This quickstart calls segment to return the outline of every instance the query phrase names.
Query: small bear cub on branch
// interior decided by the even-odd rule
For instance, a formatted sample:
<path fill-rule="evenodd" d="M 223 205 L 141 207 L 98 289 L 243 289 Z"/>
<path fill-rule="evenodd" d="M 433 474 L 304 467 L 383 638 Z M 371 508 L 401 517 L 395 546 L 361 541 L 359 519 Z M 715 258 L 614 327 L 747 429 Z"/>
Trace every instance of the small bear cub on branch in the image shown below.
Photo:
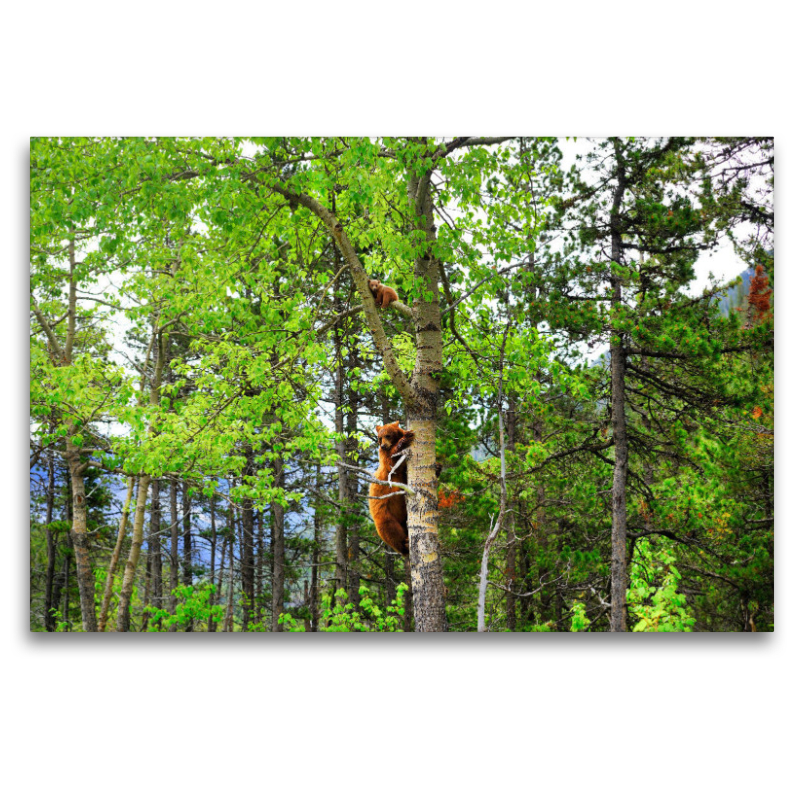
<path fill-rule="evenodd" d="M 406 501 L 405 492 L 399 488 L 373 483 L 370 487 L 369 508 L 379 536 L 388 545 L 403 556 L 409 556 Z M 383 426 L 376 426 L 379 448 L 379 467 L 374 477 L 379 480 L 397 482 L 405 484 L 407 480 L 407 466 L 404 457 L 399 454 L 410 446 L 414 438 L 414 431 L 400 428 L 399 421 Z M 394 473 L 388 477 L 394 468 Z"/>
<path fill-rule="evenodd" d="M 385 286 L 377 279 L 369 279 L 368 285 L 378 308 L 387 308 L 392 302 L 400 300 L 397 293 L 393 288 Z"/>

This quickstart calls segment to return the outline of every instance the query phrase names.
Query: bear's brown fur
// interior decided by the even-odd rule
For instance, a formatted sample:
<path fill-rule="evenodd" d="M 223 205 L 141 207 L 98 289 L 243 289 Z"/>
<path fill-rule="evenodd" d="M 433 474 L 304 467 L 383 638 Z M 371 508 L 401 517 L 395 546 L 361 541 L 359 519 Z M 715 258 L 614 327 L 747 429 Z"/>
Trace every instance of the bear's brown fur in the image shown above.
<path fill-rule="evenodd" d="M 379 536 L 387 544 L 403 556 L 409 555 L 406 503 L 405 494 L 394 494 L 403 490 L 381 484 L 370 484 L 370 496 L 377 499 L 370 499 L 369 508 Z M 398 462 L 392 455 L 399 453 L 410 445 L 414 437 L 414 431 L 401 429 L 398 421 L 388 425 L 376 426 L 379 448 L 379 467 L 374 476 L 380 480 L 390 480 L 389 474 Z M 407 483 L 407 464 L 402 462 L 391 477 L 392 482 Z M 395 495 L 384 499 L 384 495 Z"/>
<path fill-rule="evenodd" d="M 400 300 L 397 293 L 394 289 L 383 285 L 378 279 L 370 279 L 368 283 L 371 292 L 378 308 L 387 308 L 392 302 Z"/>

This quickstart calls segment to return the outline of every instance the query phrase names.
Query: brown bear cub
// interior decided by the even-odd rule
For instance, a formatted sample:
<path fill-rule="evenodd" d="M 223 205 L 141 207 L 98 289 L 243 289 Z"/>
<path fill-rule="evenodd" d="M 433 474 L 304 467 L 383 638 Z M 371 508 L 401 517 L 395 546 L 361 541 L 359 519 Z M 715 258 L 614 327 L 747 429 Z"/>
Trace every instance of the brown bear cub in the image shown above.
<path fill-rule="evenodd" d="M 387 308 L 392 302 L 400 300 L 397 293 L 394 289 L 383 285 L 378 279 L 370 279 L 368 285 L 378 308 Z"/>
<path fill-rule="evenodd" d="M 387 544 L 403 556 L 407 556 L 409 552 L 406 504 L 405 494 L 400 489 L 380 484 L 370 484 L 370 497 L 369 508 L 379 536 Z M 390 479 L 389 474 L 400 459 L 391 457 L 410 446 L 413 440 L 415 431 L 401 429 L 398 421 L 388 425 L 376 426 L 379 448 L 379 467 L 375 475 L 378 480 L 407 483 L 407 466 L 405 462 L 400 464 Z M 384 498 L 385 494 L 394 496 Z"/>

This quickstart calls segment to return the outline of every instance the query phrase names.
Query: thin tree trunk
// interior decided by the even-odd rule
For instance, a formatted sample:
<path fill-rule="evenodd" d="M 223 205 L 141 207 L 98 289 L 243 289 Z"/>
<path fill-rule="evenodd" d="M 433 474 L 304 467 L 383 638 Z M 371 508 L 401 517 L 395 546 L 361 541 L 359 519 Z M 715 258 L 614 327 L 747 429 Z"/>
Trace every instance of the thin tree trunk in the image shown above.
<path fill-rule="evenodd" d="M 216 581 L 215 597 L 219 601 L 223 600 L 222 590 L 224 575 L 226 554 L 228 543 L 228 537 L 227 535 L 223 537 L 218 574 Z"/>
<path fill-rule="evenodd" d="M 210 502 L 211 551 L 210 560 L 210 567 L 211 585 L 212 589 L 209 600 L 209 605 L 214 605 L 216 601 L 216 549 L 217 539 L 215 515 L 215 495 L 212 495 Z M 214 632 L 216 625 L 212 616 L 208 616 L 207 627 L 208 632 Z"/>
<path fill-rule="evenodd" d="M 614 464 L 612 490 L 611 579 L 611 599 L 610 626 L 612 631 L 619 632 L 626 630 L 625 598 L 627 581 L 626 560 L 627 522 L 626 507 L 626 493 L 628 458 L 628 445 L 625 412 L 625 381 L 626 359 L 622 341 L 623 331 L 612 328 L 610 353 L 611 367 L 611 412 L 614 442 Z M 611 232 L 611 259 L 617 266 L 622 264 L 622 241 L 620 209 L 625 189 L 625 173 L 622 161 L 619 141 L 615 139 L 615 150 L 617 158 L 617 185 L 610 214 Z M 622 303 L 622 279 L 612 263 L 612 305 L 616 311 Z"/>
<path fill-rule="evenodd" d="M 263 606 L 264 588 L 264 510 L 262 509 L 256 514 L 256 527 L 257 531 L 256 544 L 256 574 L 255 597 L 255 610 L 254 615 L 256 620 L 260 625 L 264 620 Z"/>
<path fill-rule="evenodd" d="M 343 437 L 345 432 L 344 411 L 344 370 L 341 353 L 342 348 L 341 333 L 337 327 L 334 336 L 336 366 L 334 380 L 334 421 L 336 433 L 340 435 L 335 444 L 337 454 L 338 492 L 339 509 L 335 535 L 335 592 L 347 591 L 347 565 L 348 561 L 347 542 L 348 535 L 347 524 L 350 505 L 350 488 L 351 484 L 347 469 L 343 466 L 347 461 L 347 444 Z"/>
<path fill-rule="evenodd" d="M 160 488 L 161 484 L 159 480 L 153 479 L 151 486 L 151 500 L 150 533 L 149 547 L 152 551 L 153 591 L 152 605 L 158 609 L 163 609 L 163 580 L 162 569 L 161 532 L 162 521 Z M 160 628 L 160 621 L 157 626 Z"/>
<path fill-rule="evenodd" d="M 170 482 L 170 592 L 168 607 L 170 615 L 174 615 L 177 607 L 177 600 L 176 591 L 178 587 L 179 562 L 178 547 L 178 526 L 177 481 L 173 478 Z M 169 629 L 171 633 L 177 630 L 176 624 L 172 624 Z"/>
<path fill-rule="evenodd" d="M 52 529 L 55 483 L 55 468 L 54 455 L 51 453 L 48 459 L 48 475 L 45 526 L 47 541 L 47 563 L 45 579 L 44 606 L 44 624 L 46 631 L 55 631 L 55 618 L 53 612 L 53 588 L 55 571 L 56 551 L 56 535 Z"/>
<path fill-rule="evenodd" d="M 506 538 L 507 542 L 506 557 L 506 584 L 508 590 L 506 594 L 506 606 L 507 626 L 510 631 L 515 631 L 517 626 L 517 598 L 515 594 L 517 590 L 516 560 L 517 554 L 515 522 L 514 513 L 507 513 L 505 520 Z M 507 423 L 507 448 L 512 451 L 515 442 L 516 430 L 516 407 L 513 395 L 509 394 L 508 400 Z"/>
<path fill-rule="evenodd" d="M 227 607 L 224 628 L 224 632 L 233 632 L 234 583 L 235 540 L 235 519 L 233 503 L 229 503 L 229 565 L 228 586 Z"/>
<path fill-rule="evenodd" d="M 360 546 L 360 526 L 358 521 L 354 516 L 355 501 L 359 492 L 358 479 L 356 475 L 348 470 L 346 481 L 348 486 L 347 525 L 349 529 L 349 539 L 347 551 L 348 561 L 347 573 L 348 589 L 348 601 L 355 609 L 359 609 L 360 597 L 359 593 L 360 585 L 360 576 L 358 567 Z M 347 463 L 354 466 L 358 466 L 358 454 L 356 434 L 358 429 L 358 408 L 360 399 L 358 393 L 350 385 L 348 389 L 348 410 L 346 423 L 347 431 L 346 451 Z M 351 347 L 348 354 L 348 367 L 351 372 L 360 366 L 358 361 L 356 349 Z"/>
<path fill-rule="evenodd" d="M 191 502 L 188 491 L 188 484 L 184 481 L 182 485 L 183 545 L 183 584 L 186 586 L 191 586 L 193 582 L 192 567 L 192 543 L 191 520 Z"/>
<path fill-rule="evenodd" d="M 86 466 L 81 464 L 79 448 L 68 442 L 66 453 L 66 459 L 69 466 L 72 492 L 72 519 L 71 536 L 76 566 L 76 573 L 79 589 L 83 630 L 89 632 L 97 632 L 94 591 L 94 576 L 88 548 L 88 532 L 85 487 L 83 476 Z M 74 426 L 70 426 L 73 431 L 77 430 Z"/>
<path fill-rule="evenodd" d="M 477 632 L 485 632 L 485 611 L 488 577 L 488 561 L 491 547 L 503 524 L 506 511 L 507 500 L 506 471 L 504 416 L 503 375 L 505 347 L 511 324 L 510 318 L 504 334 L 500 352 L 500 357 L 498 391 L 498 431 L 500 462 L 500 505 L 497 520 L 485 543 L 482 558 L 480 577 L 477 616 Z"/>
<path fill-rule="evenodd" d="M 117 617 L 117 632 L 127 632 L 130 628 L 130 604 L 138 561 L 144 537 L 144 523 L 147 498 L 151 477 L 146 475 L 140 477 L 139 481 L 131 547 L 125 569 Z M 156 320 L 153 320 L 153 339 L 156 345 L 156 357 L 150 387 L 149 403 L 152 408 L 158 407 L 160 400 L 160 392 L 165 356 L 165 339 L 156 327 Z M 148 428 L 148 436 L 152 436 L 155 430 L 152 420 Z"/>
<path fill-rule="evenodd" d="M 320 607 L 319 600 L 319 561 L 321 553 L 322 526 L 319 511 L 320 502 L 319 497 L 322 490 L 321 473 L 321 466 L 319 461 L 316 466 L 316 499 L 314 507 L 314 535 L 312 553 L 311 586 L 311 596 L 310 600 L 311 610 L 311 632 L 319 632 Z"/>
<path fill-rule="evenodd" d="M 135 574 L 144 537 L 144 525 L 147 497 L 150 481 L 150 477 L 145 475 L 140 478 L 138 487 L 131 546 L 125 568 L 120 595 L 117 618 L 117 632 L 128 632 L 130 628 L 130 604 L 135 578 Z"/>
<path fill-rule="evenodd" d="M 283 611 L 285 583 L 285 567 L 284 560 L 285 556 L 284 539 L 284 508 L 275 500 L 271 505 L 271 528 L 274 551 L 272 591 L 272 632 L 278 632 L 283 631 L 283 625 L 279 623 L 279 618 Z M 275 474 L 275 480 L 274 484 L 276 488 L 283 489 L 285 485 L 283 458 L 276 458 L 273 463 Z"/>
<path fill-rule="evenodd" d="M 248 630 L 251 620 L 254 604 L 254 522 L 253 503 L 251 498 L 245 497 L 242 501 L 241 521 L 242 525 L 241 565 L 242 585 L 242 626 L 244 631 Z M 249 482 L 245 479 L 254 473 L 252 448 L 248 446 L 245 449 L 246 457 L 245 478 L 244 484 L 249 487 Z"/>
<path fill-rule="evenodd" d="M 127 482 L 126 498 L 123 507 L 118 529 L 118 535 L 108 568 L 98 628 L 100 632 L 105 632 L 108 619 L 108 611 L 113 590 L 114 577 L 124 542 L 131 503 L 133 496 L 135 479 L 132 475 Z"/>
<path fill-rule="evenodd" d="M 81 461 L 80 448 L 72 443 L 72 437 L 79 433 L 78 425 L 72 424 L 69 428 L 66 446 L 65 458 L 69 468 L 72 493 L 72 523 L 70 535 L 72 540 L 80 598 L 82 623 L 84 631 L 97 632 L 97 625 L 94 596 L 94 576 L 88 549 L 88 535 L 85 487 L 83 477 L 86 467 Z M 63 362 L 67 365 L 72 364 L 73 350 L 76 333 L 77 311 L 77 280 L 75 276 L 76 261 L 74 236 L 71 234 L 68 247 L 69 263 L 69 278 L 67 324 L 67 331 L 63 354 Z"/>
<path fill-rule="evenodd" d="M 69 614 L 69 581 L 71 556 L 69 550 L 65 555 L 63 570 L 63 592 L 64 598 L 62 614 L 62 622 L 65 624 L 66 630 L 71 630 Z"/>
<path fill-rule="evenodd" d="M 404 632 L 414 632 L 414 610 L 413 585 L 410 559 L 404 557 L 403 561 L 405 573 L 404 577 L 404 581 L 408 587 L 408 591 L 404 594 L 404 611 L 403 628 Z"/>

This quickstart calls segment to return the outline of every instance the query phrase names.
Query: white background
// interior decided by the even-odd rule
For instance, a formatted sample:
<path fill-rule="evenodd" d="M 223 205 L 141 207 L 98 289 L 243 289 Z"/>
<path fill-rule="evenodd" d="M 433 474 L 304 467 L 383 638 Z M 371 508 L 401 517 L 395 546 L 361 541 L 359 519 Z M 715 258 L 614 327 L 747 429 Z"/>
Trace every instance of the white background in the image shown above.
<path fill-rule="evenodd" d="M 5 258 L 2 323 L 8 372 L 3 430 L 13 432 L 3 460 L 2 592 L 3 784 L 14 798 L 230 797 L 509 797 L 784 798 L 796 791 L 798 692 L 798 527 L 789 505 L 796 481 L 797 356 L 790 317 L 797 300 L 797 169 L 798 161 L 796 28 L 784 3 L 717 2 L 449 3 L 306 2 L 295 4 L 177 2 L 37 2 L 3 9 L 2 227 Z M 613 636 L 219 637 L 32 636 L 28 630 L 27 345 L 28 137 L 32 135 L 429 133 L 473 135 L 756 134 L 776 136 L 779 224 L 776 297 L 778 328 L 778 495 L 776 633 L 771 635 Z"/>

